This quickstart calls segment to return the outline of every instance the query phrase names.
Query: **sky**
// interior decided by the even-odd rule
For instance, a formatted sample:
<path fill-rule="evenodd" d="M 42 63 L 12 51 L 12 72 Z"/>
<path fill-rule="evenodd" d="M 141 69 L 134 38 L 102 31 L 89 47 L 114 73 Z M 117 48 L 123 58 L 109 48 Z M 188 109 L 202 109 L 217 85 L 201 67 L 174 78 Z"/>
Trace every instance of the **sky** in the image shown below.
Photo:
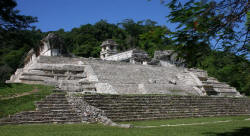
<path fill-rule="evenodd" d="M 18 6 L 15 8 L 21 11 L 21 14 L 34 16 L 37 17 L 39 22 L 34 24 L 33 25 L 40 29 L 44 32 L 50 31 L 54 31 L 62 28 L 66 31 L 70 31 L 72 28 L 81 26 L 88 23 L 93 24 L 103 19 L 111 23 L 118 23 L 125 19 L 132 19 L 136 21 L 142 21 L 140 20 L 150 19 L 154 21 L 158 22 L 159 25 L 165 25 L 172 30 L 174 29 L 174 25 L 167 22 L 167 18 L 166 17 L 169 12 L 168 8 L 161 4 L 159 0 L 150 0 L 152 1 L 144 0 L 16 0 Z"/>

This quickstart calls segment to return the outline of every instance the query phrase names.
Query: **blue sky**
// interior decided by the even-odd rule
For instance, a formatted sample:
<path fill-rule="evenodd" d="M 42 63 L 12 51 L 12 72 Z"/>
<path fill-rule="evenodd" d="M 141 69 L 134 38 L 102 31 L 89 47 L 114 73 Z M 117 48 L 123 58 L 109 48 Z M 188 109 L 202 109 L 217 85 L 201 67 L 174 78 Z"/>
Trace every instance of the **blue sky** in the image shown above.
<path fill-rule="evenodd" d="M 16 0 L 18 4 L 17 9 L 21 10 L 21 14 L 34 16 L 38 17 L 39 22 L 34 24 L 37 28 L 45 32 L 48 31 L 53 31 L 62 28 L 67 31 L 68 31 L 75 27 L 79 27 L 81 25 L 90 23 L 92 24 L 102 19 L 106 20 L 110 23 L 116 23 L 120 22 L 125 19 L 132 19 L 136 21 L 150 19 L 158 22 L 159 25 L 165 25 L 173 30 L 174 28 L 173 24 L 168 24 L 166 16 L 169 12 L 168 8 L 161 4 L 160 5 L 160 0 L 153 0 L 149 2 L 146 0 Z"/>

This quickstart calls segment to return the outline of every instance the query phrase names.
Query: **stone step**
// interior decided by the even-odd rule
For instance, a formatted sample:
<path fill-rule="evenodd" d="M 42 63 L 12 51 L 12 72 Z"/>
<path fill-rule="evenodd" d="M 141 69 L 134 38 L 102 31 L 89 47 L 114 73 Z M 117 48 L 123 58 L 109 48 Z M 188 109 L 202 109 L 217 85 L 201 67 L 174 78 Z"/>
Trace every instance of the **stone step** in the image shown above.
<path fill-rule="evenodd" d="M 42 118 L 68 118 L 66 117 L 71 118 L 79 118 L 78 114 L 74 113 L 68 113 L 62 114 L 64 113 L 58 114 L 45 113 L 43 114 L 36 114 L 20 115 L 12 115 L 7 118 L 8 119 L 17 119 L 28 118 L 32 118 L 30 119 L 35 118 L 39 118 L 37 119 Z"/>
<path fill-rule="evenodd" d="M 33 66 L 35 67 L 31 69 L 33 70 L 37 70 L 48 71 L 53 71 L 55 73 L 63 73 L 63 74 L 67 72 L 74 72 L 75 74 L 79 74 L 84 72 L 85 66 L 81 65 L 63 64 L 50 64 L 42 63 L 44 64 Z"/>
<path fill-rule="evenodd" d="M 212 116 L 225 115 L 223 116 L 230 115 L 247 115 L 243 113 L 237 113 L 237 112 L 229 114 L 225 112 L 217 112 L 215 113 L 208 114 L 196 113 L 190 113 L 182 114 L 172 113 L 166 114 L 162 113 L 156 114 L 124 114 L 108 115 L 107 113 L 107 117 L 111 119 L 123 119 L 121 118 L 125 119 L 138 118 L 144 117 L 143 118 L 147 117 L 148 118 L 160 117 L 161 118 L 175 118 L 179 116 L 184 117 L 192 117 L 201 116 L 199 117 L 204 116 Z"/>
<path fill-rule="evenodd" d="M 58 111 L 63 112 L 67 111 L 72 110 L 71 108 L 67 106 L 68 107 L 37 107 L 36 109 L 39 111 L 45 111 L 52 112 L 57 111 L 60 112 Z"/>
<path fill-rule="evenodd" d="M 56 120 L 80 120 L 80 118 L 78 117 L 73 117 L 75 116 L 71 117 L 70 116 L 54 117 L 48 117 L 32 116 L 30 117 L 28 116 L 24 117 L 15 117 L 4 120 L 7 121 L 40 121 L 47 120 L 45 121 Z"/>
<path fill-rule="evenodd" d="M 81 119 L 79 115 L 73 110 L 71 105 L 70 105 L 65 97 L 66 93 L 53 93 L 42 100 L 40 101 L 35 102 L 36 107 L 36 111 L 29 111 L 18 113 L 14 115 L 9 116 L 9 118 L 5 118 L 2 120 L 0 120 L 0 125 L 3 124 L 23 124 L 28 123 L 26 124 L 37 123 L 68 123 L 81 122 Z"/>
<path fill-rule="evenodd" d="M 114 106 L 110 106 L 106 105 L 108 106 L 95 106 L 97 107 L 101 109 L 111 109 L 115 110 L 116 109 L 120 110 L 125 109 L 132 109 L 130 110 L 139 109 L 137 110 L 146 109 L 164 109 L 168 110 L 173 109 L 186 109 L 188 107 L 190 109 L 211 109 L 211 110 L 213 109 L 240 109 L 240 107 L 238 108 L 238 106 L 234 106 L 226 105 L 228 106 L 223 106 L 223 108 L 219 105 L 215 106 L 191 106 L 193 107 L 189 106 L 165 106 L 167 107 L 159 106 L 132 106 L 134 107 L 130 106 L 120 105 Z M 248 106 L 242 106 L 242 108 L 246 108 Z M 94 106 L 96 105 L 92 105 Z"/>
<path fill-rule="evenodd" d="M 66 94 L 53 94 L 45 97 L 48 98 L 53 98 L 51 97 L 62 99 L 66 98 Z"/>
<path fill-rule="evenodd" d="M 199 80 L 203 81 L 207 81 L 207 77 L 205 76 L 198 76 Z"/>
<path fill-rule="evenodd" d="M 57 116 L 55 115 L 62 116 L 69 116 L 76 115 L 78 114 L 72 111 L 67 111 L 63 112 L 53 111 L 54 112 L 48 111 L 30 111 L 28 112 L 24 112 L 18 113 L 14 115 L 10 115 L 10 117 L 25 116 Z"/>
<path fill-rule="evenodd" d="M 68 101 L 64 100 L 59 100 L 61 101 L 55 100 L 54 102 L 51 98 L 51 100 L 45 100 L 47 101 L 42 100 L 44 101 L 35 102 L 35 104 L 68 104 Z"/>
<path fill-rule="evenodd" d="M 44 99 L 46 100 L 48 99 L 61 100 L 65 100 L 67 98 L 65 96 L 55 95 L 51 95 L 53 96 L 48 96 Z"/>
<path fill-rule="evenodd" d="M 78 75 L 72 73 L 62 74 L 56 74 L 51 72 L 51 73 L 49 72 L 45 73 L 44 71 L 34 72 L 31 71 L 27 72 L 23 72 L 23 74 L 21 75 L 28 76 L 36 76 L 49 77 L 53 77 L 51 78 L 58 77 L 70 77 L 68 76 L 79 79 L 85 78 L 88 76 L 84 73 L 80 74 L 76 74 Z"/>
<path fill-rule="evenodd" d="M 145 117 L 171 117 L 184 116 L 188 117 L 197 116 L 208 116 L 225 115 L 248 115 L 250 114 L 246 114 L 241 112 L 234 112 L 230 113 L 222 112 L 212 112 L 207 114 L 201 113 L 167 113 L 169 114 L 164 113 L 160 113 L 156 114 L 151 113 L 139 114 L 141 113 L 135 114 L 107 114 L 108 117 L 112 119 L 117 118 L 128 118 Z"/>
<path fill-rule="evenodd" d="M 156 97 L 152 98 L 148 97 L 144 97 L 142 96 L 141 98 L 139 97 L 130 98 L 126 97 L 125 98 L 119 97 L 89 97 L 88 95 L 84 95 L 82 98 L 85 100 L 90 101 L 117 101 L 114 99 L 119 99 L 119 101 L 135 102 L 139 101 L 140 102 L 149 102 L 154 101 L 156 100 L 160 102 L 160 101 L 173 102 L 179 102 L 177 101 L 185 102 L 183 101 L 188 102 L 188 101 L 190 102 L 197 101 L 201 102 L 206 101 L 223 101 L 227 100 L 234 101 L 238 101 L 242 100 L 244 101 L 247 99 L 245 98 L 233 98 L 228 99 L 228 97 L 205 97 L 197 98 L 199 97 L 187 98 L 175 98 L 175 99 L 167 97 Z"/>
<path fill-rule="evenodd" d="M 79 58 L 65 57 L 49 56 L 39 56 L 38 61 L 37 59 L 38 63 L 56 64 L 66 64 L 64 63 L 69 64 L 75 64 L 80 65 L 78 64 L 82 65 L 85 65 L 85 61 L 82 60 L 82 58 Z"/>
<path fill-rule="evenodd" d="M 51 109 L 54 110 L 61 109 L 65 110 L 72 109 L 71 106 L 48 106 L 50 105 L 46 106 L 39 106 L 38 104 L 37 109 L 45 109 L 43 110 L 47 109 Z"/>
<path fill-rule="evenodd" d="M 220 93 L 237 93 L 236 89 L 232 87 L 227 87 L 229 88 L 214 88 L 214 90 Z"/>
<path fill-rule="evenodd" d="M 15 124 L 13 125 L 22 124 L 42 124 L 47 123 L 45 124 L 50 123 L 55 123 L 62 124 L 66 124 L 71 123 L 69 124 L 74 123 L 79 123 L 82 121 L 78 120 L 46 120 L 42 121 L 24 121 L 10 122 L 0 122 L 0 125 L 10 125 Z"/>
<path fill-rule="evenodd" d="M 180 107 L 194 107 L 192 108 L 201 107 L 219 107 L 223 105 L 225 107 L 231 107 L 238 106 L 240 104 L 246 104 L 244 103 L 232 103 L 234 104 L 226 103 L 211 103 L 210 105 L 206 105 L 210 103 L 200 103 L 202 104 L 196 103 L 197 104 L 199 105 L 195 105 L 195 103 L 184 104 L 172 103 L 153 103 L 149 104 L 137 103 L 131 104 L 133 103 L 127 103 L 129 104 L 123 103 L 91 103 L 87 101 L 89 103 L 94 106 L 101 107 L 105 107 L 120 106 L 132 108 L 135 107 L 143 107 L 141 108 L 148 107 L 173 107 L 171 106 Z"/>
<path fill-rule="evenodd" d="M 137 108 L 141 109 L 152 108 L 158 109 L 161 108 L 159 109 L 165 108 L 163 109 L 179 108 L 187 108 L 185 107 L 192 108 L 219 108 L 222 106 L 220 105 L 193 105 L 194 106 L 190 105 L 138 105 L 134 104 L 132 107 L 132 105 L 128 105 L 124 104 L 125 105 L 111 104 L 113 105 L 108 104 L 104 105 L 106 104 L 101 105 L 99 104 L 100 105 L 94 104 L 90 104 L 90 105 L 98 107 L 103 109 L 106 108 L 113 108 L 118 109 L 122 108 L 126 109 L 124 108 L 133 109 L 139 109 Z M 223 105 L 223 108 L 234 108 L 239 106 L 237 105 L 233 105 L 227 104 L 229 105 Z M 244 105 L 243 106 L 244 108 Z"/>
<path fill-rule="evenodd" d="M 53 78 L 46 77 L 36 76 L 22 76 L 21 75 L 20 80 L 35 81 L 38 81 L 43 82 L 45 80 L 52 80 Z"/>
<path fill-rule="evenodd" d="M 198 104 L 202 106 L 208 106 L 207 104 L 211 104 L 209 106 L 213 106 L 228 105 L 232 105 L 232 103 L 235 104 L 240 104 L 243 102 L 235 102 L 231 101 L 231 103 L 229 102 L 213 102 L 209 103 L 209 102 L 204 103 L 206 102 L 200 103 L 196 102 L 192 103 L 188 102 L 189 103 L 179 103 L 175 102 L 177 103 L 163 102 L 164 103 L 158 102 L 152 102 L 148 104 L 147 103 L 139 102 L 131 103 L 133 102 L 116 102 L 118 103 L 110 102 L 106 102 L 104 101 L 103 103 L 99 102 L 91 101 L 86 101 L 89 103 L 93 102 L 92 103 L 93 105 L 98 106 L 103 106 L 107 105 L 111 106 L 115 105 L 114 106 L 120 105 L 129 106 L 138 106 L 136 105 L 141 106 L 170 106 L 174 105 L 185 106 L 199 106 L 195 104 Z"/>
<path fill-rule="evenodd" d="M 99 94 L 95 95 L 85 95 L 82 97 L 86 98 L 97 99 L 95 98 L 106 99 L 112 99 L 116 98 L 123 99 L 135 99 L 133 100 L 142 99 L 160 99 L 158 98 L 162 99 L 177 100 L 183 100 L 187 99 L 185 100 L 196 99 L 203 99 L 201 100 L 208 99 L 228 99 L 228 97 L 221 97 L 217 98 L 219 97 L 202 96 L 198 97 L 200 96 L 178 96 L 162 95 L 153 95 L 155 94 L 149 95 L 151 94 L 147 95 L 102 95 Z M 234 99 L 243 99 L 241 98 L 231 98 Z"/>
<path fill-rule="evenodd" d="M 170 103 L 177 103 L 178 101 L 183 103 L 190 102 L 201 102 L 205 103 L 207 101 L 222 102 L 226 100 L 226 99 L 198 99 L 183 99 L 177 100 L 171 99 L 173 100 L 169 99 L 160 99 L 162 98 L 154 99 L 149 99 L 151 98 L 145 99 L 125 99 L 113 98 L 115 99 L 119 99 L 119 102 L 123 103 L 128 102 L 132 103 L 134 102 L 143 103 L 147 103 L 156 102 L 156 103 L 160 102 L 165 103 L 163 102 Z M 102 99 L 102 98 L 99 99 L 97 98 L 94 99 L 82 98 L 87 101 L 98 102 L 103 102 L 101 101 L 109 102 L 113 102 L 115 101 L 110 98 L 106 98 Z M 229 101 L 238 101 L 233 99 L 232 99 Z M 219 98 L 221 97 L 216 97 Z"/>
<path fill-rule="evenodd" d="M 54 92 L 56 93 L 52 93 L 51 96 L 62 96 L 68 94 L 64 92 Z M 52 91 L 57 91 L 55 89 Z"/>
<path fill-rule="evenodd" d="M 147 120 L 152 120 L 167 119 L 182 118 L 187 118 L 202 117 L 208 117 L 223 116 L 230 116 L 232 115 L 227 115 L 220 114 L 216 115 L 201 115 L 203 116 L 199 115 L 185 116 L 169 116 L 157 117 L 159 116 L 153 117 L 138 117 L 134 118 L 130 117 L 117 118 L 117 117 L 112 118 L 110 117 L 112 120 L 117 122 L 132 121 Z M 246 115 L 246 114 L 238 114 L 241 115 Z M 248 115 L 250 114 L 247 114 L 247 116 Z"/>
<path fill-rule="evenodd" d="M 146 105 L 148 104 L 140 104 L 136 103 L 132 104 L 121 103 L 113 104 L 106 103 L 105 105 L 105 103 L 101 104 L 100 102 L 100 104 L 94 103 L 90 103 L 91 105 L 99 107 L 117 107 L 122 106 L 120 107 L 137 108 L 139 107 L 144 108 L 152 108 L 150 107 L 162 108 L 160 107 L 164 108 L 179 107 L 177 108 L 184 107 L 196 108 L 203 107 L 207 107 L 209 108 L 214 107 L 218 107 L 218 108 L 222 106 L 223 104 L 223 107 L 235 107 L 239 105 L 240 104 L 246 104 L 244 103 L 239 103 L 231 104 L 215 103 L 210 105 L 202 104 L 198 105 L 192 104 L 180 104 L 176 103 L 170 104 L 151 104 L 153 103 Z M 197 104 L 199 104 L 198 102 Z"/>
<path fill-rule="evenodd" d="M 177 105 L 190 106 L 196 106 L 197 104 L 201 105 L 205 105 L 208 106 L 205 104 L 214 105 L 219 105 L 224 104 L 222 105 L 226 104 L 231 105 L 232 103 L 236 104 L 240 104 L 242 102 L 238 102 L 230 101 L 229 102 L 225 101 L 224 102 L 220 101 L 208 102 L 210 101 L 204 102 L 188 102 L 184 103 L 178 102 L 180 103 L 176 102 L 162 102 L 152 101 L 148 103 L 146 102 L 124 102 L 120 101 L 118 102 L 112 101 L 114 102 L 110 101 L 89 101 L 87 100 L 88 103 L 92 103 L 92 104 L 97 106 L 106 105 L 112 106 L 113 105 L 121 105 L 136 106 L 134 105 L 143 106 L 158 106 L 156 105 L 163 106 L 169 106 L 179 104 Z"/>
<path fill-rule="evenodd" d="M 102 109 L 104 110 L 106 114 L 110 115 L 110 114 L 114 115 L 112 114 L 139 114 L 137 113 L 144 114 L 151 114 L 166 113 L 166 114 L 173 113 L 203 113 L 207 114 L 208 113 L 225 112 L 245 112 L 245 110 L 241 109 L 238 110 L 234 109 L 218 109 L 220 110 L 212 109 L 213 110 L 205 109 L 192 109 L 194 110 L 186 109 L 178 109 L 162 110 L 158 110 L 154 109 L 156 110 L 151 109 L 139 110 L 116 110 L 112 109 L 106 110 Z"/>
<path fill-rule="evenodd" d="M 41 107 L 69 107 L 72 105 L 68 104 L 36 104 L 36 106 Z"/>
<path fill-rule="evenodd" d="M 80 86 L 82 85 L 76 86 L 69 86 L 71 85 L 67 86 L 63 85 L 64 86 L 60 86 L 60 89 L 65 90 L 69 90 L 66 92 L 72 92 L 73 91 L 74 92 L 76 90 L 94 90 L 95 92 L 96 88 L 95 86 Z"/>
<path fill-rule="evenodd" d="M 214 110 L 216 109 L 212 110 L 207 109 L 205 110 L 200 109 L 194 110 L 196 109 L 190 110 L 185 109 L 181 110 L 180 109 L 178 110 L 174 109 L 170 110 L 172 109 L 166 110 L 154 110 L 150 109 L 140 110 L 119 110 L 121 111 L 112 109 L 107 110 L 101 109 L 105 111 L 105 113 L 110 114 L 117 114 L 115 113 L 119 114 L 121 113 L 128 114 L 132 114 L 136 113 L 134 114 L 141 113 L 139 114 L 150 113 L 154 114 L 159 113 L 185 113 L 189 112 L 191 113 L 195 113 L 208 112 L 206 113 L 215 112 L 222 112 L 220 111 L 229 112 L 246 112 L 246 111 L 242 109 L 236 110 L 228 109 Z"/>
<path fill-rule="evenodd" d="M 130 95 L 132 96 L 120 95 L 85 95 L 80 97 L 91 105 L 103 110 L 107 117 L 115 121 L 121 121 L 159 119 L 177 118 L 190 117 L 217 116 L 230 115 L 250 115 L 250 99 L 242 98 L 215 97 L 207 97 L 185 96 L 136 96 Z"/>
<path fill-rule="evenodd" d="M 65 90 L 57 88 L 58 89 L 54 89 L 53 92 L 58 93 L 66 93 L 68 91 L 66 90 Z"/>

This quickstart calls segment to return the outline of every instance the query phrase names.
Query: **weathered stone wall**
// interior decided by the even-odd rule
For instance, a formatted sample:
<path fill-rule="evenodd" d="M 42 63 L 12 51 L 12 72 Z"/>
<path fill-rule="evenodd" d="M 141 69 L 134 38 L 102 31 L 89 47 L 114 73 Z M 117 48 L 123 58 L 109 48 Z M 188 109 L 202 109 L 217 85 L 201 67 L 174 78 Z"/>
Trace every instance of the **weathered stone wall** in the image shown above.
<path fill-rule="evenodd" d="M 183 68 L 173 67 L 165 68 L 167 67 L 154 66 L 146 65 L 148 66 L 127 63 L 125 62 L 104 61 L 92 59 L 84 59 L 82 60 L 91 66 L 94 72 L 98 79 L 98 83 L 107 83 L 112 86 L 112 90 L 116 91 L 119 94 L 161 94 L 184 95 L 204 95 L 200 89 L 198 84 L 195 79 L 191 76 L 189 72 L 185 71 Z M 197 87 L 199 89 L 193 89 Z"/>
<path fill-rule="evenodd" d="M 208 97 L 186 96 L 144 96 L 140 95 L 136 96 L 122 95 L 86 95 L 81 98 L 91 105 L 95 107 L 104 111 L 106 116 L 110 119 L 114 121 L 126 121 L 141 120 L 164 119 L 180 118 L 193 117 L 221 116 L 244 115 L 250 115 L 250 98 L 239 98 L 217 97 Z"/>
<path fill-rule="evenodd" d="M 8 82 L 36 84 L 45 84 L 57 86 L 64 90 L 74 91 L 75 90 L 90 90 L 82 92 L 90 92 L 114 94 L 159 94 L 182 95 L 197 95 L 201 96 L 206 95 L 206 92 L 212 92 L 209 94 L 217 93 L 214 95 L 227 96 L 240 96 L 236 89 L 224 83 L 220 83 L 215 79 L 208 77 L 205 71 L 193 69 L 188 69 L 181 67 L 177 67 L 174 65 L 156 66 L 150 65 L 133 64 L 125 62 L 115 61 L 107 61 L 98 59 L 84 58 L 57 57 L 55 56 L 40 56 L 31 60 L 24 68 L 18 69 Z"/>
<path fill-rule="evenodd" d="M 59 92 L 61 93 L 55 92 L 50 95 L 46 96 L 47 97 L 43 99 L 34 103 L 36 107 L 36 110 L 32 111 L 25 111 L 0 119 L 0 125 L 19 124 L 33 124 L 52 123 L 81 123 L 82 121 L 81 117 L 75 112 L 77 111 L 72 110 L 73 107 L 68 102 L 65 96 L 65 93 Z"/>
<path fill-rule="evenodd" d="M 177 53 L 173 50 L 168 50 L 164 51 L 155 51 L 154 55 L 154 59 L 159 60 L 161 60 L 161 65 L 164 65 L 162 66 L 167 65 L 165 64 L 169 65 L 172 64 L 176 66 L 183 66 L 181 67 L 185 66 L 185 60 L 181 58 L 179 58 Z M 166 63 L 170 63 L 168 64 Z"/>
<path fill-rule="evenodd" d="M 68 98 L 67 98 L 69 102 L 73 107 L 73 108 L 81 118 L 82 120 L 82 122 L 101 123 L 105 125 L 121 127 L 128 128 L 132 127 L 131 126 L 130 124 L 118 124 L 114 122 L 108 118 L 106 116 L 103 110 L 101 110 L 93 106 L 92 106 L 85 101 L 81 97 L 73 96 L 68 96 Z"/>
<path fill-rule="evenodd" d="M 124 52 L 109 56 L 104 58 L 104 60 L 108 60 L 117 61 L 127 60 L 131 58 L 132 58 L 133 52 L 133 50 L 128 51 Z"/>

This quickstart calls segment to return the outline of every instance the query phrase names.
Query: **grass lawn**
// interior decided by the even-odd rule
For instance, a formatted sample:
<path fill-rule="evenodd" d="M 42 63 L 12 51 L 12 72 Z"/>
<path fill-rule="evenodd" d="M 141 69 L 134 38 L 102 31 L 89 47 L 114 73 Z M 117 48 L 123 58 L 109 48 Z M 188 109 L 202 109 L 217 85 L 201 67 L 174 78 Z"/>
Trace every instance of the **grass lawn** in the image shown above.
<path fill-rule="evenodd" d="M 54 124 L 48 125 L 16 125 L 0 126 L 0 136 L 250 136 L 250 120 L 242 120 L 244 119 L 250 117 L 250 116 L 241 116 L 239 117 L 221 117 L 211 118 L 185 119 L 166 120 L 158 121 L 146 121 L 132 122 L 132 124 L 136 124 L 143 125 L 141 124 L 152 125 L 158 125 L 164 123 L 168 123 L 177 124 L 181 122 L 193 121 L 196 122 L 202 122 L 204 121 L 209 122 L 217 120 L 232 120 L 231 122 L 227 122 L 215 124 L 198 125 L 188 126 L 163 127 L 149 128 L 128 128 L 130 129 L 122 128 L 104 126 L 99 124 L 74 124 L 58 125 Z"/>
<path fill-rule="evenodd" d="M 4 88 L 1 88 L 0 93 L 0 95 L 9 96 L 22 93 L 24 92 L 33 91 L 31 90 L 36 89 L 39 91 L 28 95 L 19 97 L 3 100 L 0 99 L 0 118 L 17 113 L 18 112 L 32 110 L 36 109 L 35 108 L 34 101 L 38 101 L 40 100 L 51 93 L 53 88 L 53 87 L 41 85 L 34 85 L 16 84 L 11 84 L 10 87 L 6 87 L 6 91 Z M 7 94 L 4 94 L 5 93 Z M 1 136 L 1 133 L 0 135 Z"/>
<path fill-rule="evenodd" d="M 226 121 L 230 120 L 235 121 L 243 120 L 247 118 L 250 118 L 250 116 L 227 116 L 223 117 L 209 117 L 193 118 L 187 118 L 179 119 L 163 120 L 157 120 L 143 121 L 127 122 L 121 122 L 124 124 L 133 124 L 135 126 L 157 126 L 169 124 L 169 125 L 182 124 L 187 124 L 203 122 L 211 122 L 222 121 Z"/>
<path fill-rule="evenodd" d="M 24 84 L 18 83 L 14 83 L 12 84 L 8 84 L 4 86 L 0 87 L 0 98 L 7 97 L 15 96 L 15 95 L 24 93 L 25 92 L 30 92 L 35 89 L 37 88 L 38 89 L 42 89 L 46 86 L 40 85 L 34 85 Z"/>

